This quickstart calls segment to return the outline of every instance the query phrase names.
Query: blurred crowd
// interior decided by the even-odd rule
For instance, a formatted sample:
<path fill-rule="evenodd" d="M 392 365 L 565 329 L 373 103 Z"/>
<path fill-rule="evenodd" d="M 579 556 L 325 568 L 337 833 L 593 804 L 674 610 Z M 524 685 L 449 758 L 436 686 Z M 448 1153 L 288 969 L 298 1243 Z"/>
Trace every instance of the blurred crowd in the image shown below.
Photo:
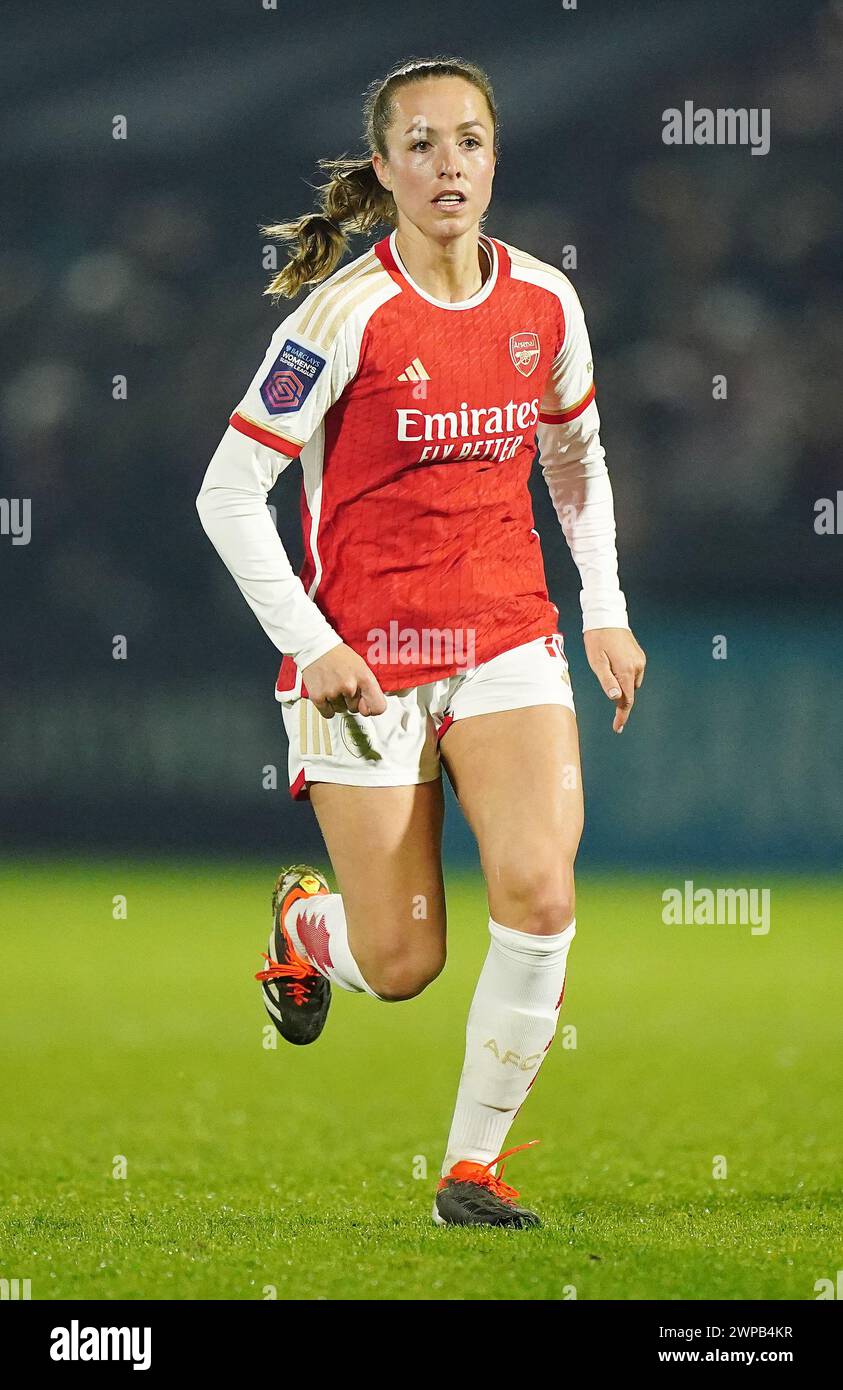
<path fill-rule="evenodd" d="M 668 602 L 744 598 L 820 603 L 843 587 L 834 541 L 813 531 L 814 501 L 843 487 L 843 306 L 839 300 L 843 10 L 830 4 L 793 44 L 769 36 L 755 61 L 694 66 L 641 89 L 597 125 L 565 119 L 550 143 L 522 141 L 508 167 L 505 123 L 499 184 L 485 230 L 557 265 L 576 247 L 571 276 L 583 301 L 591 334 L 604 441 L 616 496 L 622 580 L 633 607 L 638 595 Z M 278 159 L 287 179 L 269 177 L 270 160 L 246 158 L 261 133 L 239 130 L 230 147 L 171 165 L 128 159 L 118 142 L 105 163 L 23 174 L 0 258 L 0 428 L 5 495 L 33 498 L 33 537 L 27 552 L 4 557 L 13 649 L 29 649 L 32 669 L 80 669 L 100 660 L 103 640 L 127 629 L 144 648 L 146 673 L 209 665 L 221 672 L 258 630 L 198 525 L 193 501 L 206 465 L 281 316 L 261 293 L 270 276 L 257 223 L 308 211 L 315 171 Z M 699 107 L 765 106 L 771 113 L 771 153 L 756 158 L 747 147 L 671 147 L 661 142 L 661 112 L 688 97 Z M 575 578 L 537 469 L 533 490 L 551 594 L 569 594 L 568 617 L 577 610 Z M 283 539 L 298 561 L 298 483 L 295 464 L 276 492 Z M 334 156 L 353 143 L 339 131 Z"/>

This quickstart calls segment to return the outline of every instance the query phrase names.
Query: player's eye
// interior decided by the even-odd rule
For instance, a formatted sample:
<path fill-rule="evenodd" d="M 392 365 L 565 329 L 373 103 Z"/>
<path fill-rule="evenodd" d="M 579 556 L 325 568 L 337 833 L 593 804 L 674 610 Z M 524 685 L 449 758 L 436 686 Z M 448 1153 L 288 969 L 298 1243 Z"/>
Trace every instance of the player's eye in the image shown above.
<path fill-rule="evenodd" d="M 410 147 L 412 151 L 416 151 L 420 145 L 426 145 L 431 143 L 423 138 L 412 143 Z M 466 137 L 466 139 L 462 142 L 471 141 L 473 146 L 480 147 L 480 141 L 475 137 Z"/>

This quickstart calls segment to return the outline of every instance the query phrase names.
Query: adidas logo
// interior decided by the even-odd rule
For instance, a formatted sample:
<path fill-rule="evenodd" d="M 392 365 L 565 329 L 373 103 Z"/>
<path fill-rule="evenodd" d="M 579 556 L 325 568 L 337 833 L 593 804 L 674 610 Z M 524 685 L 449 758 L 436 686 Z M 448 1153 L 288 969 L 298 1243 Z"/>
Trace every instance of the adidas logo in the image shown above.
<path fill-rule="evenodd" d="M 431 379 L 427 371 L 419 358 L 415 358 L 396 379 L 402 381 L 417 382 Z"/>

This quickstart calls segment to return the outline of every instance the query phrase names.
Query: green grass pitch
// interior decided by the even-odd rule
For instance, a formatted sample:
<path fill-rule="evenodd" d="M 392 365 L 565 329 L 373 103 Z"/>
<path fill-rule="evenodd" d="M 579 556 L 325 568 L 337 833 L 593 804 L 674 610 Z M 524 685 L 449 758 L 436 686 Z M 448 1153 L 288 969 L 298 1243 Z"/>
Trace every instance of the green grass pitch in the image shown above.
<path fill-rule="evenodd" d="M 835 1087 L 843 888 L 839 882 L 722 874 L 698 882 L 771 886 L 773 926 L 766 937 L 739 926 L 665 926 L 660 893 L 685 877 L 582 877 L 561 1029 L 506 1145 L 538 1137 L 543 1142 L 509 1160 L 506 1176 L 546 1223 L 533 1232 L 434 1228 L 429 1213 L 461 1066 L 466 1012 L 487 947 L 485 894 L 478 877 L 448 875 L 449 961 L 444 974 L 416 1000 L 389 1004 L 336 991 L 326 1031 L 312 1048 L 263 1047 L 266 1019 L 253 976 L 266 945 L 273 866 L 104 863 L 91 867 L 46 863 L 1 872 L 4 1090 L 0 1276 L 31 1280 L 32 1299 L 699 1299 L 814 1300 L 816 1280 L 835 1278 L 843 1254 L 839 1199 L 840 1087 Z M 126 895 L 127 919 L 113 920 L 112 898 Z M 713 1177 L 718 1155 L 726 1159 L 726 1176 Z M 112 1176 L 123 1156 L 127 1177 Z"/>

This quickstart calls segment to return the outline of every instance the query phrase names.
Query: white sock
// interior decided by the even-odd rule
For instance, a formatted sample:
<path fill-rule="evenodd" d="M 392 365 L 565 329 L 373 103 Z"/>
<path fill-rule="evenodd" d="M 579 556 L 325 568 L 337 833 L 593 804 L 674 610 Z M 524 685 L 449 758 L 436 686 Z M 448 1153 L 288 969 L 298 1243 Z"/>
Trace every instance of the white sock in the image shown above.
<path fill-rule="evenodd" d="M 297 900 L 284 914 L 284 925 L 292 940 L 296 951 L 306 959 L 321 974 L 342 989 L 352 992 L 366 992 L 376 998 L 381 999 L 365 981 L 353 956 L 348 942 L 346 918 L 342 898 L 340 894 L 322 894 L 310 898 Z"/>
<path fill-rule="evenodd" d="M 465 1057 L 446 1153 L 441 1171 L 442 1177 L 462 1158 L 487 1164 L 502 1151 L 507 1134 L 555 1035 L 564 986 L 568 950 L 576 931 L 574 919 L 560 934 L 540 936 L 507 928 L 489 918 L 491 942 L 472 1002 L 467 1023 Z"/>

